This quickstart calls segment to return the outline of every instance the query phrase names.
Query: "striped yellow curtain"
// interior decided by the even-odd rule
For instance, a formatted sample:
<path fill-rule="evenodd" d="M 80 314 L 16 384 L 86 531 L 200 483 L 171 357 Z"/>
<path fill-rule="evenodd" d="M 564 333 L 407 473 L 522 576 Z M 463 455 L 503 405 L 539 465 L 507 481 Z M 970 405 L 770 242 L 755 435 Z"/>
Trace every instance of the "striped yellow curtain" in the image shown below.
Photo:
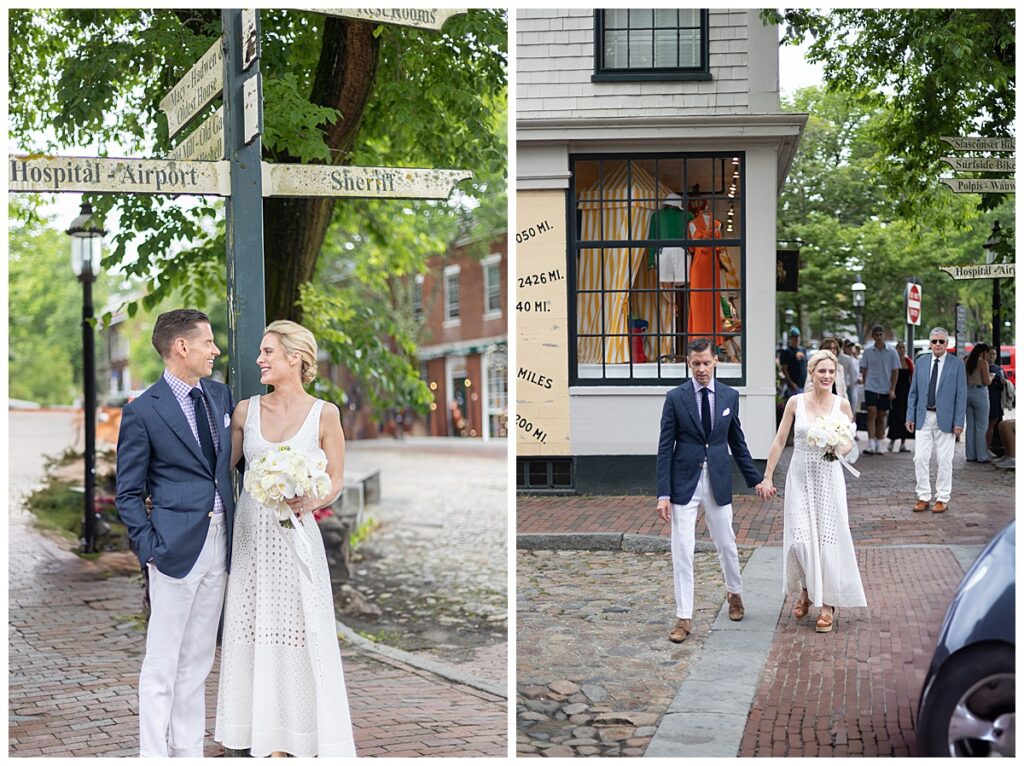
<path fill-rule="evenodd" d="M 655 293 L 629 293 L 630 288 L 654 288 L 657 284 L 657 270 L 647 268 L 646 248 L 604 248 L 591 249 L 580 250 L 577 268 L 577 290 L 603 290 L 603 293 L 578 293 L 577 330 L 578 334 L 617 335 L 621 337 L 578 337 L 578 362 L 583 363 L 601 363 L 603 339 L 605 364 L 629 363 L 629 316 L 637 316 L 648 321 L 648 332 L 658 332 L 659 299 Z M 663 185 L 656 191 L 656 182 L 643 167 L 634 163 L 630 177 L 624 162 L 606 174 L 603 186 L 597 183 L 579 193 L 579 207 L 582 212 L 580 240 L 617 240 L 642 239 L 647 237 L 651 218 L 658 205 L 671 191 Z M 660 298 L 661 332 L 671 331 L 674 325 L 675 301 L 672 292 L 664 292 Z M 671 353 L 672 339 L 661 339 L 659 354 Z M 656 356 L 653 340 L 647 339 L 644 352 L 652 359 Z M 630 210 L 633 214 L 633 231 L 630 237 L 629 224 Z"/>

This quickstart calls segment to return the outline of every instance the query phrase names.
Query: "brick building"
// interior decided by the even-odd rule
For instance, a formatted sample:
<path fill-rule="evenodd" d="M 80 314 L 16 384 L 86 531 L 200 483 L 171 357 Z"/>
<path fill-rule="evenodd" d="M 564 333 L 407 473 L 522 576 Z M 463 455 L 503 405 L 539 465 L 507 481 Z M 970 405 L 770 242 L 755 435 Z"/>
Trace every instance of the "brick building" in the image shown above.
<path fill-rule="evenodd" d="M 487 439 L 507 436 L 508 396 L 507 237 L 502 233 L 489 240 L 480 258 L 480 242 L 458 240 L 451 255 L 431 259 L 427 273 L 417 276 L 414 291 L 414 312 L 423 319 L 417 355 L 421 365 L 421 374 L 435 396 L 425 424 L 426 434 L 434 436 L 463 436 Z"/>

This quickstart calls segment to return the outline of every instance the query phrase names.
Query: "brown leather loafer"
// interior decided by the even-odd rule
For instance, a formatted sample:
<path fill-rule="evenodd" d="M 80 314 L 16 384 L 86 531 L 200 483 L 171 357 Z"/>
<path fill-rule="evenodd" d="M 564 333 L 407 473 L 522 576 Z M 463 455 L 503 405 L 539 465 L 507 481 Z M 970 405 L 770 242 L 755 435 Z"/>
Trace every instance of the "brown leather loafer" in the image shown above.
<path fill-rule="evenodd" d="M 920 500 L 914 505 L 913 510 L 915 512 L 923 512 L 928 510 L 929 506 L 929 501 Z"/>
<path fill-rule="evenodd" d="M 727 600 L 729 605 L 728 615 L 730 620 L 735 621 L 743 620 L 744 612 L 744 607 L 740 594 L 733 594 L 729 593 L 727 596 Z"/>
<path fill-rule="evenodd" d="M 932 509 L 932 513 L 941 513 L 947 510 L 948 506 L 947 502 L 937 501 L 934 505 Z"/>
<path fill-rule="evenodd" d="M 670 633 L 669 640 L 675 643 L 682 643 L 691 634 L 691 619 L 685 619 L 679 618 L 675 627 Z"/>

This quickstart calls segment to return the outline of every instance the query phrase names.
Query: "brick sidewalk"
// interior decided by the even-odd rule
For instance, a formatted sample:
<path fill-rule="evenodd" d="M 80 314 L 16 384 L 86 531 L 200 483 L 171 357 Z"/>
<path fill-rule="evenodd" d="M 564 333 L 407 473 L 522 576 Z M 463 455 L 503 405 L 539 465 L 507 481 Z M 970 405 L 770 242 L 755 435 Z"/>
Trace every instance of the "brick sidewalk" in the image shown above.
<path fill-rule="evenodd" d="M 817 634 L 814 630 L 815 610 L 800 623 L 792 617 L 793 599 L 788 599 L 778 624 L 742 738 L 739 756 L 915 756 L 915 732 L 918 697 L 950 596 L 964 573 L 948 549 L 861 548 L 857 557 L 870 608 L 840 609 L 832 634 Z"/>
<path fill-rule="evenodd" d="M 144 633 L 130 618 L 141 608 L 140 577 L 104 577 L 91 562 L 80 560 L 29 528 L 23 515 L 16 513 L 9 526 L 9 756 L 136 756 L 138 752 L 137 683 L 144 646 Z M 403 756 L 505 756 L 507 752 L 506 700 L 380 656 L 342 649 L 357 747 L 360 755 Z M 214 724 L 217 672 L 208 679 L 208 717 L 207 756 L 222 756 L 222 749 L 208 738 Z"/>
<path fill-rule="evenodd" d="M 864 545 L 905 544 L 984 544 L 1012 518 L 1014 511 L 1014 473 L 991 466 L 964 462 L 963 444 L 958 444 L 954 465 L 953 492 L 949 511 L 943 514 L 914 514 L 910 510 L 915 501 L 913 454 L 899 453 L 861 457 L 856 466 L 861 472 L 860 478 L 846 477 L 853 542 Z M 567 497 L 521 496 L 517 499 L 517 532 L 523 534 L 603 532 L 668 536 L 668 525 L 657 519 L 652 476 L 652 496 L 571 496 Z M 766 503 L 751 495 L 733 495 L 734 525 L 739 545 L 782 544 L 782 499 Z M 776 486 L 783 487 L 791 448 L 787 448 L 775 473 Z M 702 514 L 698 524 L 698 539 L 710 540 Z"/>

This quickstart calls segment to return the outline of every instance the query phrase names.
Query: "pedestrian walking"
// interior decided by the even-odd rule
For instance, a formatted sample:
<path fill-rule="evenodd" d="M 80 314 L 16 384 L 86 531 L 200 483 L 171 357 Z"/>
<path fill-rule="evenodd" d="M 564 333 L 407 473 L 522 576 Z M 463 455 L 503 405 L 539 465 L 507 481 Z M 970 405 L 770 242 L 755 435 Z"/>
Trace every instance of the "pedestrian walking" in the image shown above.
<path fill-rule="evenodd" d="M 917 502 L 913 508 L 914 512 L 927 511 L 932 498 L 930 478 L 930 464 L 933 447 L 937 458 L 934 513 L 941 513 L 947 510 L 952 490 L 952 462 L 956 436 L 962 433 L 966 415 L 967 384 L 963 361 L 948 352 L 948 332 L 940 327 L 934 327 L 929 334 L 931 352 L 918 357 L 908 399 L 907 429 L 916 434 L 915 466 Z"/>
<path fill-rule="evenodd" d="M 967 376 L 967 398 L 965 444 L 966 460 L 970 462 L 986 463 L 989 461 L 985 437 L 988 427 L 990 405 L 988 388 L 991 382 L 988 360 L 989 345 L 978 342 L 971 351 L 965 363 L 965 369 Z"/>
<path fill-rule="evenodd" d="M 1004 414 L 1003 403 L 1003 394 L 1007 383 L 1005 373 L 998 363 L 998 352 L 996 348 L 990 347 L 987 357 L 991 381 L 989 385 L 989 419 L 985 437 L 987 453 L 990 460 L 997 457 L 992 448 L 993 438 L 999 423 L 1002 419 Z"/>
<path fill-rule="evenodd" d="M 800 329 L 794 326 L 790 328 L 788 335 L 788 345 L 779 352 L 779 361 L 785 382 L 784 396 L 788 398 L 802 391 L 806 379 L 807 363 L 807 351 L 800 343 Z"/>
<path fill-rule="evenodd" d="M 901 341 L 896 344 L 896 352 L 901 365 L 897 373 L 895 396 L 892 402 L 888 426 L 888 440 L 887 451 L 893 452 L 896 439 L 900 442 L 898 452 L 910 452 L 906 446 L 906 438 L 913 438 L 913 434 L 907 430 L 905 425 L 907 408 L 907 401 L 914 367 L 913 362 L 906 352 L 906 345 Z"/>
<path fill-rule="evenodd" d="M 885 345 L 884 338 L 885 329 L 880 325 L 875 325 L 872 329 L 873 345 L 865 348 L 860 359 L 860 368 L 864 377 L 865 400 L 867 405 L 867 425 L 869 444 L 863 453 L 877 455 L 882 453 L 881 442 L 885 435 L 886 418 L 894 398 L 898 372 L 900 365 L 896 352 Z"/>
<path fill-rule="evenodd" d="M 831 390 L 840 365 L 832 351 L 819 349 L 809 359 L 809 376 L 804 394 L 789 399 L 780 426 L 770 447 L 763 484 L 757 488 L 760 496 L 772 496 L 775 490 L 772 478 L 791 426 L 795 431 L 793 453 L 785 481 L 783 583 L 785 592 L 799 594 L 792 614 L 798 620 L 806 617 L 812 604 L 819 610 L 816 632 L 832 632 L 836 606 L 863 607 L 867 605 L 856 559 L 849 525 L 845 480 L 837 455 L 847 455 L 853 448 L 852 412 L 846 399 Z M 818 427 L 819 418 L 847 428 L 847 442 L 833 449 L 812 444 L 808 436 L 812 428 Z"/>
<path fill-rule="evenodd" d="M 677 623 L 668 637 L 672 642 L 682 643 L 692 631 L 693 590 L 693 562 L 697 513 L 702 506 L 708 528 L 718 553 L 726 585 L 730 620 L 740 621 L 744 614 L 740 568 L 732 521 L 732 473 L 730 467 L 730 452 L 750 488 L 759 485 L 764 479 L 751 458 L 739 420 L 739 395 L 734 389 L 715 380 L 714 371 L 718 360 L 709 339 L 699 339 L 689 344 L 687 362 L 693 378 L 668 392 L 663 409 L 656 466 L 657 512 L 662 520 L 671 524 L 671 543 Z"/>
<path fill-rule="evenodd" d="M 860 405 L 859 388 L 860 373 L 858 360 L 852 356 L 853 341 L 846 339 L 842 345 L 842 350 L 838 357 L 838 362 L 843 367 L 847 395 L 855 420 Z"/>

